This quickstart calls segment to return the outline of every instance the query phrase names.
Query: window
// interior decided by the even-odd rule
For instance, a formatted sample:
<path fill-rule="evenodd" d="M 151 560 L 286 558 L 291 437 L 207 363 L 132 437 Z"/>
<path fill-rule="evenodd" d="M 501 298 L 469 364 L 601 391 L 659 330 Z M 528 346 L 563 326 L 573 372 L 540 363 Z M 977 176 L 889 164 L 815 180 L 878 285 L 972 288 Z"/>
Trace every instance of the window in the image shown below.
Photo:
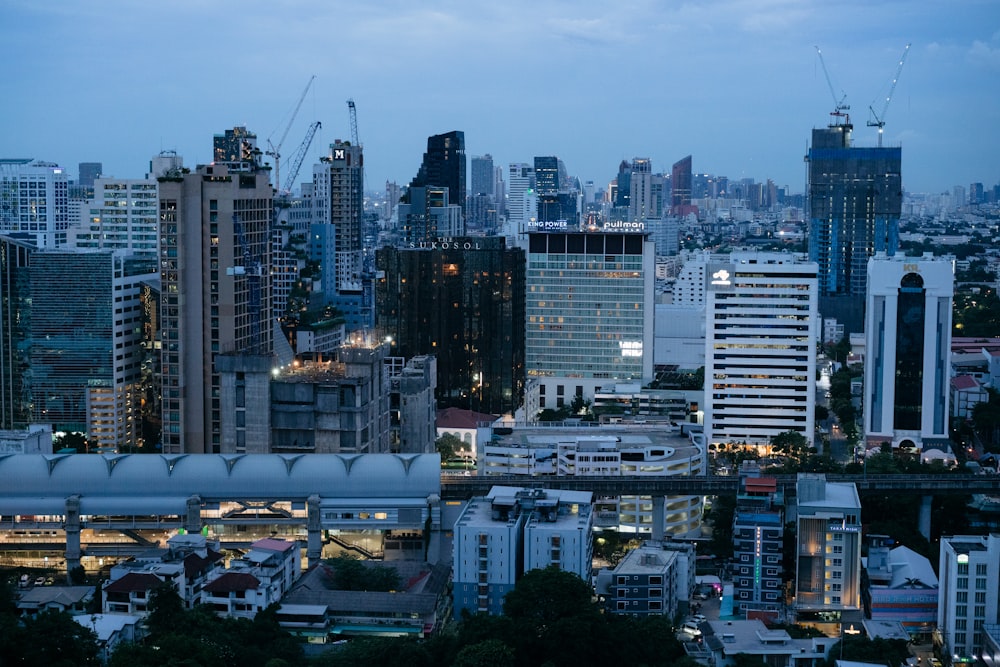
<path fill-rule="evenodd" d="M 980 563 L 976 565 L 976 576 L 987 576 L 987 565 L 984 563 Z"/>

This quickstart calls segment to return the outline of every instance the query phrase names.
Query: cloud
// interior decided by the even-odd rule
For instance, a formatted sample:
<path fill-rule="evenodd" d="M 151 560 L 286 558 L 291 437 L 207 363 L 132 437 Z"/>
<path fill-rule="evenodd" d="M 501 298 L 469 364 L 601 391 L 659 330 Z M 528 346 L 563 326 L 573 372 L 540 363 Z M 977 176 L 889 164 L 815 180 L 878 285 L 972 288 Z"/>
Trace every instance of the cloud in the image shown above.
<path fill-rule="evenodd" d="M 1000 32 L 994 34 L 991 42 L 989 43 L 977 40 L 973 41 L 972 45 L 967 53 L 968 59 L 975 64 L 983 66 L 994 71 L 1000 71 Z"/>

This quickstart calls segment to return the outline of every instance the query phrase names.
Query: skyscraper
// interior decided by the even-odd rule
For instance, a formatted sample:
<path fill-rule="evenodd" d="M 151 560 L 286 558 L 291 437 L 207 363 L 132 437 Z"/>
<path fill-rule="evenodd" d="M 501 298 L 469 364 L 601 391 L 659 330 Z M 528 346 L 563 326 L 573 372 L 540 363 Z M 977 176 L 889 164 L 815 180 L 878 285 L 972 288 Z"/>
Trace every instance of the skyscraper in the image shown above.
<path fill-rule="evenodd" d="M 226 165 L 202 165 L 193 173 L 159 177 L 161 284 L 163 453 L 219 453 L 220 440 L 219 376 L 213 363 L 220 352 L 241 352 L 266 355 L 272 351 L 272 315 L 269 268 L 271 264 L 270 225 L 273 211 L 272 193 L 267 170 L 254 167 L 251 171 L 232 173 Z"/>
<path fill-rule="evenodd" d="M 0 430 L 25 428 L 31 423 L 29 390 L 26 381 L 30 364 L 29 353 L 30 333 L 31 283 L 29 269 L 32 258 L 39 252 L 28 233 L 19 233 L 15 235 L 0 235 Z"/>
<path fill-rule="evenodd" d="M 314 190 L 314 222 L 331 226 L 334 237 L 334 257 L 323 257 L 323 290 L 328 300 L 340 293 L 360 293 L 362 289 L 363 251 L 362 222 L 364 212 L 363 183 L 364 164 L 362 147 L 338 140 L 331 144 L 329 154 L 321 159 L 320 164 L 314 166 L 313 178 Z"/>
<path fill-rule="evenodd" d="M 81 162 L 78 166 L 79 177 L 78 180 L 79 185 L 92 189 L 94 188 L 96 179 L 102 177 L 103 173 L 103 165 L 99 162 Z"/>
<path fill-rule="evenodd" d="M 539 196 L 557 194 L 560 189 L 559 168 L 559 161 L 557 157 L 553 156 L 535 156 L 534 161 L 535 189 Z"/>
<path fill-rule="evenodd" d="M 812 131 L 812 144 L 806 157 L 808 164 L 809 257 L 819 268 L 820 309 L 825 317 L 838 317 L 849 332 L 861 331 L 861 308 L 866 290 L 868 259 L 878 251 L 892 256 L 898 248 L 898 223 L 902 205 L 901 152 L 900 147 L 856 148 L 851 146 L 852 124 L 837 124 Z"/>
<path fill-rule="evenodd" d="M 674 215 L 684 216 L 691 212 L 692 178 L 692 157 L 689 155 L 673 164 L 671 176 L 671 209 Z"/>
<path fill-rule="evenodd" d="M 68 179 L 64 169 L 53 163 L 23 159 L 0 159 L 0 233 L 26 232 L 31 236 L 35 245 L 40 248 L 51 248 L 65 243 L 69 220 Z"/>
<path fill-rule="evenodd" d="M 213 141 L 213 160 L 215 164 L 226 165 L 232 172 L 249 170 L 255 168 L 261 154 L 256 144 L 257 134 L 248 131 L 245 126 L 237 126 L 232 129 L 228 129 L 221 135 L 215 135 Z"/>
<path fill-rule="evenodd" d="M 789 431 L 800 433 L 811 446 L 814 436 L 817 317 L 816 266 L 789 253 L 732 253 L 729 263 L 708 263 L 706 271 L 705 401 L 704 427 L 707 443 L 742 443 L 764 447 L 776 435 Z"/>
<path fill-rule="evenodd" d="M 556 408 L 570 405 L 575 395 L 591 401 L 596 388 L 617 382 L 649 382 L 653 377 L 653 330 L 654 244 L 643 234 L 603 233 L 537 233 L 529 233 L 526 354 L 527 375 L 538 382 L 548 407 Z"/>
<path fill-rule="evenodd" d="M 444 134 L 429 136 L 427 143 L 427 150 L 424 154 L 422 162 L 417 174 L 410 184 L 410 188 L 428 186 L 447 187 L 452 202 L 462 207 L 463 215 L 466 197 L 466 161 L 464 139 L 464 131 L 452 131 Z"/>
<path fill-rule="evenodd" d="M 531 165 L 524 163 L 513 163 L 509 165 L 507 213 L 509 222 L 515 231 L 523 232 L 527 223 L 537 217 L 537 199 L 534 194 L 534 171 Z"/>
<path fill-rule="evenodd" d="M 83 208 L 84 213 L 79 226 L 68 231 L 67 245 L 83 249 L 96 249 L 123 250 L 133 253 L 155 256 L 157 251 L 158 215 L 157 182 L 151 179 L 113 179 L 98 178 L 92 185 L 93 197 Z"/>
<path fill-rule="evenodd" d="M 952 261 L 942 258 L 888 257 L 880 253 L 868 261 L 868 290 L 865 332 L 866 341 L 865 372 L 864 428 L 867 445 L 874 448 L 886 443 L 894 447 L 922 448 L 927 444 L 948 445 L 953 278 Z"/>
<path fill-rule="evenodd" d="M 493 159 L 490 153 L 482 156 L 473 156 L 471 159 L 471 178 L 470 195 L 476 195 L 483 194 L 491 196 L 495 195 L 496 178 L 494 168 Z"/>

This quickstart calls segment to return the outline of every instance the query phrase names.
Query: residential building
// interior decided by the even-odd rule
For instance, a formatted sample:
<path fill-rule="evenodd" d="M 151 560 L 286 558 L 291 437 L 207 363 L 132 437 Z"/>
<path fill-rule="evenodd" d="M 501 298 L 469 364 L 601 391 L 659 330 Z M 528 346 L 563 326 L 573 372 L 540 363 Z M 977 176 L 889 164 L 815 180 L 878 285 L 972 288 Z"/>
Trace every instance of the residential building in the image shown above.
<path fill-rule="evenodd" d="M 261 152 L 257 147 L 257 137 L 255 133 L 249 132 L 245 126 L 237 126 L 232 129 L 228 129 L 221 135 L 214 135 L 213 142 L 213 165 L 226 166 L 230 173 L 245 172 L 251 172 L 257 169 L 260 163 Z"/>
<path fill-rule="evenodd" d="M 684 610 L 695 588 L 695 549 L 692 543 L 674 542 L 643 541 L 638 548 L 627 551 L 623 559 L 612 569 L 604 569 L 598 573 L 596 589 L 599 595 L 604 595 L 606 608 L 612 613 L 640 616 L 663 615 L 671 619 Z"/>
<path fill-rule="evenodd" d="M 733 521 L 734 597 L 734 610 L 748 618 L 759 618 L 766 621 L 776 621 L 784 605 L 783 576 L 783 548 L 784 516 L 779 501 L 776 479 L 762 476 L 756 463 L 746 462 L 740 472 L 740 484 Z"/>
<path fill-rule="evenodd" d="M 454 406 L 500 414 L 514 411 L 521 402 L 524 381 L 525 253 L 521 248 L 508 248 L 504 237 L 458 237 L 417 243 L 405 248 L 386 246 L 376 251 L 376 265 L 380 274 L 376 283 L 377 329 L 391 337 L 392 354 L 407 358 L 433 354 L 436 358 L 438 403 L 443 407 Z"/>
<path fill-rule="evenodd" d="M 700 642 L 686 642 L 684 646 L 686 654 L 702 664 L 723 667 L 732 667 L 739 660 L 756 660 L 764 664 L 785 667 L 810 667 L 824 662 L 830 655 L 831 648 L 836 644 L 837 639 L 823 636 L 794 640 L 785 629 L 770 629 L 759 619 L 748 620 L 713 620 L 700 624 L 702 635 Z M 838 660 L 840 667 L 859 667 L 862 663 L 850 663 L 846 666 Z"/>
<path fill-rule="evenodd" d="M 467 166 L 465 152 L 464 131 L 452 131 L 444 134 L 429 136 L 427 142 L 427 150 L 424 154 L 422 162 L 417 174 L 408 186 L 410 190 L 420 187 L 446 188 L 450 192 L 451 200 L 461 207 L 462 213 L 460 217 L 464 220 L 464 208 L 467 196 L 466 185 Z M 405 203 L 409 203 L 408 195 L 404 195 Z"/>
<path fill-rule="evenodd" d="M 78 164 L 78 184 L 87 188 L 95 188 L 95 181 L 103 176 L 103 164 L 100 162 L 82 162 Z"/>
<path fill-rule="evenodd" d="M 0 234 L 25 233 L 36 248 L 53 248 L 65 243 L 70 220 L 69 215 L 68 176 L 63 168 L 54 163 L 24 159 L 0 159 Z"/>
<path fill-rule="evenodd" d="M 227 165 L 200 165 L 194 173 L 171 173 L 159 179 L 161 278 L 160 316 L 162 347 L 163 453 L 208 453 L 221 451 L 220 381 L 214 362 L 220 352 L 239 352 L 269 356 L 272 350 L 272 307 L 270 275 L 266 267 L 271 267 L 270 224 L 273 212 L 269 172 L 262 168 L 232 173 Z"/>
<path fill-rule="evenodd" d="M 272 604 L 277 603 L 288 593 L 301 572 L 300 548 L 297 542 L 269 538 L 253 541 L 248 552 L 240 558 L 231 560 L 227 569 L 216 573 L 202 587 L 200 603 L 213 608 L 219 615 L 241 618 L 252 618 Z"/>
<path fill-rule="evenodd" d="M 34 254 L 30 264 L 31 305 L 30 378 L 27 382 L 32 400 L 32 420 L 36 423 L 52 423 L 55 430 L 84 432 L 99 451 L 121 452 L 139 444 L 140 432 L 141 368 L 143 342 L 141 284 L 156 278 L 157 262 L 153 257 L 130 257 L 111 251 L 80 252 L 52 250 Z"/>
<path fill-rule="evenodd" d="M 852 147 L 851 141 L 852 124 L 846 123 L 813 130 L 811 146 L 806 157 L 808 165 L 809 258 L 818 264 L 818 285 L 823 317 L 834 317 L 843 322 L 848 332 L 862 331 L 861 310 L 867 287 L 867 266 L 869 258 L 879 251 L 893 256 L 898 248 L 898 225 L 902 206 L 901 147 Z"/>
<path fill-rule="evenodd" d="M 950 357 L 952 321 L 953 274 L 952 263 L 942 258 L 924 257 L 889 257 L 880 253 L 869 259 L 864 376 L 864 431 L 867 445 L 874 448 L 888 442 L 893 448 L 901 447 L 922 449 L 932 446 L 949 450 Z"/>
<path fill-rule="evenodd" d="M 465 610 L 493 614 L 502 614 L 504 598 L 526 571 L 554 566 L 589 581 L 593 546 L 593 496 L 587 492 L 495 486 L 486 497 L 473 498 L 464 508 L 454 526 L 453 583 L 455 617 Z"/>
<path fill-rule="evenodd" d="M 141 615 L 115 614 L 81 614 L 72 616 L 73 620 L 85 628 L 94 632 L 99 650 L 99 657 L 102 664 L 107 664 L 119 645 L 138 643 L 144 639 L 147 633 Z"/>
<path fill-rule="evenodd" d="M 704 421 L 706 440 L 709 444 L 736 443 L 765 448 L 774 436 L 787 431 L 799 432 L 810 446 L 813 442 L 818 321 L 817 312 L 816 265 L 791 254 L 779 253 L 733 252 L 728 262 L 710 264 L 707 269 L 706 308 Z"/>
<path fill-rule="evenodd" d="M 820 614 L 827 612 L 854 613 L 861 609 L 861 546 L 860 501 L 855 484 L 827 482 L 823 474 L 799 473 L 796 485 L 796 535 L 795 608 L 800 619 L 818 618 Z"/>
<path fill-rule="evenodd" d="M 332 300 L 337 293 L 356 294 L 362 292 L 363 255 L 362 222 L 364 211 L 364 159 L 362 146 L 338 140 L 329 146 L 329 153 L 313 168 L 313 183 L 314 223 L 331 226 L 333 234 L 333 242 L 328 247 L 333 247 L 334 255 L 322 257 L 322 289 L 328 301 Z"/>
<path fill-rule="evenodd" d="M 547 475 L 650 476 L 704 475 L 708 464 L 704 447 L 681 435 L 679 428 L 666 425 L 603 425 L 598 428 L 567 424 L 543 426 L 505 421 L 479 427 L 477 460 L 480 475 L 521 475 L 535 477 Z M 666 535 L 687 536 L 699 533 L 704 508 L 702 496 L 623 496 L 596 498 L 595 503 L 595 526 L 661 539 Z"/>
<path fill-rule="evenodd" d="M 942 650 L 952 657 L 952 663 L 973 662 L 989 644 L 986 636 L 989 629 L 1000 625 L 1000 592 L 996 583 L 1000 580 L 1000 534 L 993 533 L 987 536 L 960 536 L 942 537 L 938 570 L 940 589 L 937 611 L 937 627 L 944 645 Z"/>
<path fill-rule="evenodd" d="M 465 226 L 461 207 L 453 203 L 453 195 L 446 187 L 430 186 L 410 187 L 407 193 L 407 202 L 399 204 L 397 208 L 399 225 L 396 245 L 401 248 L 412 247 L 423 247 L 427 244 L 443 239 L 449 239 L 465 236 Z"/>
<path fill-rule="evenodd" d="M 487 195 L 491 197 L 495 197 L 496 180 L 493 159 L 489 153 L 482 156 L 473 156 L 470 161 L 471 173 L 471 180 L 469 190 L 471 196 L 482 194 Z"/>
<path fill-rule="evenodd" d="M 70 228 L 67 235 L 67 246 L 83 249 L 123 250 L 130 253 L 156 256 L 159 227 L 157 181 L 150 179 L 124 179 L 98 178 L 93 184 L 93 195 L 83 208 L 83 214 L 77 224 Z"/>
<path fill-rule="evenodd" d="M 597 388 L 611 381 L 648 383 L 653 378 L 654 244 L 646 235 L 628 233 L 537 232 L 529 234 L 526 312 L 525 366 L 528 378 L 538 382 L 542 409 L 568 407 L 576 396 L 591 401 Z"/>

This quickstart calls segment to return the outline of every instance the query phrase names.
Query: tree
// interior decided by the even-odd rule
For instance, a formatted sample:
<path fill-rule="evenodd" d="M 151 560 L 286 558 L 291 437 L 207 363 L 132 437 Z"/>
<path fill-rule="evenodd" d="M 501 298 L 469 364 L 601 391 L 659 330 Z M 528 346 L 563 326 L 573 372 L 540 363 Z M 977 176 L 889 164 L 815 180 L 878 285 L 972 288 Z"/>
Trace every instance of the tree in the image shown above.
<path fill-rule="evenodd" d="M 807 440 L 803 434 L 799 432 L 790 430 L 777 434 L 771 438 L 771 443 L 772 451 L 779 454 L 799 462 L 806 458 L 810 452 L 810 448 Z"/>
<path fill-rule="evenodd" d="M 26 645 L 31 648 L 25 654 L 25 659 L 20 664 L 30 667 L 83 667 L 100 665 L 99 655 L 100 651 L 95 633 L 90 629 L 77 622 L 66 612 L 54 610 L 44 610 L 34 617 L 24 620 Z"/>
<path fill-rule="evenodd" d="M 380 591 L 385 592 L 399 589 L 401 584 L 398 572 L 393 567 L 378 565 L 367 566 L 352 556 L 345 555 L 324 561 L 333 568 L 327 583 L 332 590 L 355 591 Z"/>
<path fill-rule="evenodd" d="M 436 449 L 441 456 L 442 463 L 454 458 L 459 451 L 463 451 L 466 447 L 465 443 L 455 435 L 450 433 L 446 433 L 438 438 L 435 442 Z"/>
<path fill-rule="evenodd" d="M 514 651 L 509 646 L 499 639 L 489 639 L 482 642 L 466 646 L 460 650 L 455 660 L 451 667 L 514 667 L 515 663 Z"/>

